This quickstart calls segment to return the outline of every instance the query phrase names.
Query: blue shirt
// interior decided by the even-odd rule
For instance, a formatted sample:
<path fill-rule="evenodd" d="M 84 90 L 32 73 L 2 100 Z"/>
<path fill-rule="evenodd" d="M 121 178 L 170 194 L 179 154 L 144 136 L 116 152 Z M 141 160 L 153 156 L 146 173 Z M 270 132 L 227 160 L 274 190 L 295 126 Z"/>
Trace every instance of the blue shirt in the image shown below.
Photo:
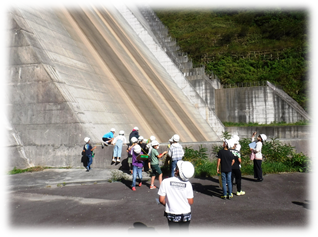
<path fill-rule="evenodd" d="M 113 138 L 114 136 L 113 132 L 109 132 L 107 133 L 102 137 L 105 138 Z"/>

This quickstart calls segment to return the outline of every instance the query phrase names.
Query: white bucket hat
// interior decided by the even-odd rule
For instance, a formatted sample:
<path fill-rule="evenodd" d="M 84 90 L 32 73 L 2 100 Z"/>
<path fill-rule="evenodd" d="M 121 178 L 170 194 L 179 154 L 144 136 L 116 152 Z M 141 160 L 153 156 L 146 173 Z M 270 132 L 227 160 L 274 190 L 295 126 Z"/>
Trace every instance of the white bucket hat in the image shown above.
<path fill-rule="evenodd" d="M 261 134 L 258 136 L 260 136 L 263 142 L 267 140 L 267 136 L 265 134 Z"/>
<path fill-rule="evenodd" d="M 178 166 L 180 178 L 184 181 L 188 181 L 194 174 L 194 167 L 192 163 L 188 161 L 184 161 L 180 160 L 177 163 L 177 168 Z"/>
<path fill-rule="evenodd" d="M 139 140 L 135 137 L 132 137 L 131 139 L 131 143 L 134 143 L 138 141 Z"/>
<path fill-rule="evenodd" d="M 134 151 L 137 155 L 138 154 L 141 152 L 141 147 L 139 145 L 135 145 L 134 147 Z"/>
<path fill-rule="evenodd" d="M 177 134 L 176 134 L 172 137 L 173 141 L 179 142 L 178 141 L 180 140 L 180 136 Z"/>
<path fill-rule="evenodd" d="M 85 137 L 84 140 L 87 144 L 90 140 L 90 138 L 89 137 Z"/>

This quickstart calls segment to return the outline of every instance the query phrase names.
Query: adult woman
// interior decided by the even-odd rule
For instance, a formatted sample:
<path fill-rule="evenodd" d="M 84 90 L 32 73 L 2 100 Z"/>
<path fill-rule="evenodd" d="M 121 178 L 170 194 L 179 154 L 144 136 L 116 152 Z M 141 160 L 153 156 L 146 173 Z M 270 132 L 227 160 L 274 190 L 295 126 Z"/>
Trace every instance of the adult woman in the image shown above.
<path fill-rule="evenodd" d="M 253 161 L 254 163 L 254 178 L 256 178 L 259 182 L 263 181 L 262 173 L 262 169 L 261 164 L 262 166 L 262 160 L 263 156 L 261 151 L 262 151 L 263 142 L 266 141 L 267 137 L 265 134 L 260 134 L 257 138 L 256 147 L 251 151 L 255 153 L 255 157 Z M 254 141 L 254 137 L 256 134 L 256 132 L 254 132 L 252 136 L 252 142 Z"/>

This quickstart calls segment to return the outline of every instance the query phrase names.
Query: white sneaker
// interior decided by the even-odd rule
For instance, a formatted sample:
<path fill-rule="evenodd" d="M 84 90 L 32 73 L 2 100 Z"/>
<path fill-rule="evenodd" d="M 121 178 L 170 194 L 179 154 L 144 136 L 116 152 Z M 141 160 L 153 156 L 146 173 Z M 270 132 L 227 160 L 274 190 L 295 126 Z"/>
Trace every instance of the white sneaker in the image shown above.
<path fill-rule="evenodd" d="M 241 192 L 237 192 L 237 196 L 244 195 L 245 195 L 245 191 L 239 191 Z"/>
<path fill-rule="evenodd" d="M 115 159 L 113 157 L 112 161 L 115 162 Z"/>
<path fill-rule="evenodd" d="M 121 159 L 117 158 L 117 162 L 120 162 L 120 160 Z"/>

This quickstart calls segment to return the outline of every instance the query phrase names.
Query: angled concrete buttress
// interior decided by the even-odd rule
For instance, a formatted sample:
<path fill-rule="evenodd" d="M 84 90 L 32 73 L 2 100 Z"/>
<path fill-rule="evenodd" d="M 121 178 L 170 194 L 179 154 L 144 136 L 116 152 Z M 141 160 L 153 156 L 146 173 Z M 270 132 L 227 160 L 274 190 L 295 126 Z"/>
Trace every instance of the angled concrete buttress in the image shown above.
<path fill-rule="evenodd" d="M 119 13 L 111 6 L 106 7 L 66 8 L 55 9 L 19 8 L 11 9 L 8 15 L 10 24 L 7 32 L 10 38 L 9 45 L 8 89 L 10 93 L 7 118 L 10 124 L 8 131 L 8 149 L 11 162 L 8 168 L 24 168 L 37 165 L 59 167 L 65 166 L 81 167 L 80 156 L 85 136 L 90 137 L 93 144 L 100 144 L 102 136 L 114 127 L 117 135 L 119 130 L 124 130 L 126 138 L 135 126 L 139 127 L 139 134 L 147 138 L 154 134 L 160 142 L 167 142 L 175 132 L 181 136 L 181 142 L 218 141 L 219 137 L 200 114 L 195 104 L 190 101 L 153 56 Z M 112 156 L 112 147 L 102 148 L 98 146 L 95 159 L 100 159 L 94 164 L 101 167 L 107 167 L 102 160 Z"/>

